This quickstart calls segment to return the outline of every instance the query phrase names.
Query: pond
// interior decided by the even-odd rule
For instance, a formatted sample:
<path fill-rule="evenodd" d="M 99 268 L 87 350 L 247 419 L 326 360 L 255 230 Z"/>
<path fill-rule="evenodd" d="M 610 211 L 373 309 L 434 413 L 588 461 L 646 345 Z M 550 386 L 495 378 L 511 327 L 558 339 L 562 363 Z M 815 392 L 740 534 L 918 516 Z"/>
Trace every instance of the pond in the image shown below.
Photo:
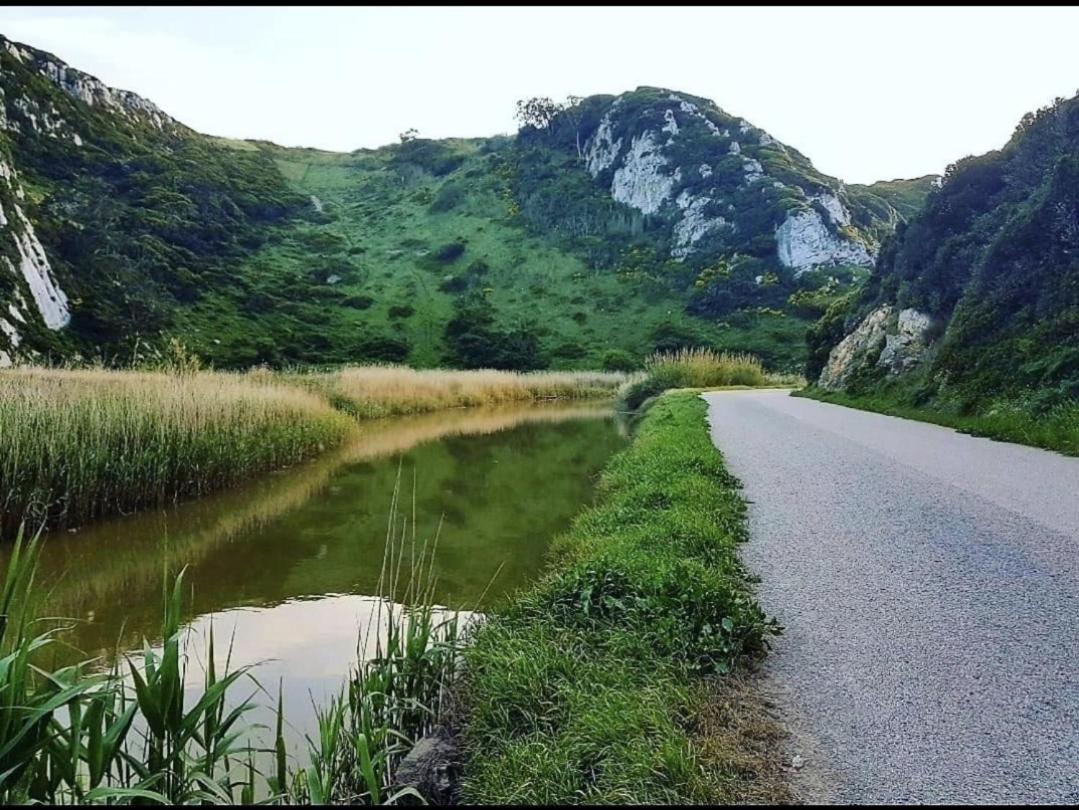
<path fill-rule="evenodd" d="M 357 643 L 377 612 L 381 576 L 395 490 L 398 500 L 393 531 L 418 547 L 434 545 L 435 603 L 455 611 L 486 611 L 541 573 L 548 545 L 592 499 L 599 470 L 628 439 L 609 404 L 553 404 L 458 410 L 364 423 L 355 442 L 314 463 L 265 477 L 246 487 L 165 510 L 134 515 L 46 538 L 37 582 L 46 615 L 71 617 L 75 622 L 54 654 L 58 663 L 97 657 L 107 662 L 120 652 L 160 643 L 163 583 L 186 565 L 186 620 L 193 633 L 191 678 L 201 680 L 200 656 L 211 624 L 221 658 L 231 646 L 231 666 L 257 665 L 254 674 L 274 695 L 283 679 L 285 715 L 296 734 L 310 729 L 311 706 L 337 690 L 357 655 Z"/>

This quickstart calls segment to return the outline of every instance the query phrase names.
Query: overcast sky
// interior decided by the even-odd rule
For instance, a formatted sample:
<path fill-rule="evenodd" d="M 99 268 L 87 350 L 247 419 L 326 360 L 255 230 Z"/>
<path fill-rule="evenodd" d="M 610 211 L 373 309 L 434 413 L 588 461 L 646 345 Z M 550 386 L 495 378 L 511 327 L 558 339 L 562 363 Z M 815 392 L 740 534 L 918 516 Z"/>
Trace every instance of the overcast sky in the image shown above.
<path fill-rule="evenodd" d="M 0 34 L 51 52 L 108 83 L 146 96 L 179 120 L 205 133 L 340 150 L 386 145 L 412 126 L 424 137 L 479 136 L 512 131 L 515 100 L 533 95 L 616 93 L 642 85 L 662 86 L 706 97 L 805 153 L 820 170 L 854 183 L 940 172 L 951 161 L 1003 145 L 1023 113 L 1079 90 L 1079 9 L 706 9 L 702 8 L 414 9 L 278 8 L 252 9 L 0 8 Z"/>

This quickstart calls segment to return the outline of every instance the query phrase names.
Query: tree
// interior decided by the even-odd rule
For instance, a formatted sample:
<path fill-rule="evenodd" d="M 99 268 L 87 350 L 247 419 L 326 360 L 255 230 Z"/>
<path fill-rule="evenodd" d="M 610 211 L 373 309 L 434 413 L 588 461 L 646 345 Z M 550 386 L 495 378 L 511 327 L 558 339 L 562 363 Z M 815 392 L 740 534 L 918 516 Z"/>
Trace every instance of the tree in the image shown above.
<path fill-rule="evenodd" d="M 572 95 L 568 95 L 562 109 L 562 116 L 567 123 L 573 127 L 578 160 L 583 161 L 583 153 L 581 141 L 580 132 L 583 115 L 583 109 L 581 105 L 583 97 Z"/>
<path fill-rule="evenodd" d="M 572 95 L 568 95 L 564 102 L 556 102 L 548 97 L 534 97 L 517 101 L 515 117 L 523 127 L 528 126 L 547 132 L 549 138 L 554 136 L 554 129 L 552 125 L 559 121 L 573 128 L 578 159 L 583 161 L 583 151 L 581 142 L 580 131 L 583 115 L 581 104 L 583 97 Z"/>
<path fill-rule="evenodd" d="M 547 130 L 556 117 L 562 110 L 562 106 L 548 97 L 534 97 L 517 101 L 515 118 L 520 122 L 522 127 L 529 126 L 541 130 Z"/>

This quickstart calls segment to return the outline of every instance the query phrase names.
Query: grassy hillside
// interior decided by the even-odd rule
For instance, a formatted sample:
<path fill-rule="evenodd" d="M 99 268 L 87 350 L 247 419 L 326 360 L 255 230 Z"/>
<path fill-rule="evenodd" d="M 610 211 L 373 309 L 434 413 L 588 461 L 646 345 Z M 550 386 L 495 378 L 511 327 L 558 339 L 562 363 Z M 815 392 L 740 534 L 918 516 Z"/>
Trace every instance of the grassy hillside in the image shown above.
<path fill-rule="evenodd" d="M 159 355 L 176 337 L 218 368 L 391 361 L 417 365 L 527 369 L 634 368 L 651 352 L 697 345 L 756 354 L 773 369 L 793 371 L 805 360 L 803 335 L 808 323 L 867 271 L 871 254 L 900 217 L 885 196 L 846 190 L 839 181 L 817 172 L 806 157 L 708 100 L 647 86 L 619 96 L 594 96 L 562 109 L 551 120 L 526 122 L 517 137 L 437 141 L 415 138 L 375 150 L 335 153 L 205 136 L 189 129 L 143 98 L 110 88 L 44 52 L 0 38 L 4 128 L 0 133 L 0 207 L 15 214 L 0 223 L 0 253 L 10 261 L 0 277 L 0 363 L 95 358 L 116 365 Z"/>
<path fill-rule="evenodd" d="M 629 264 L 598 272 L 582 257 L 525 228 L 512 194 L 497 172 L 510 145 L 496 141 L 421 142 L 424 152 L 395 147 L 346 155 L 261 145 L 295 189 L 306 195 L 312 219 L 280 232 L 240 267 L 240 278 L 230 290 L 210 294 L 180 315 L 177 325 L 197 352 L 219 365 L 303 362 L 346 362 L 354 359 L 406 361 L 416 365 L 473 365 L 447 342 L 446 325 L 463 311 L 475 321 L 489 308 L 497 332 L 534 335 L 540 347 L 538 365 L 570 369 L 617 363 L 619 351 L 639 359 L 654 350 L 700 343 L 756 351 L 771 364 L 791 368 L 799 362 L 804 324 L 782 311 L 744 312 L 724 321 L 700 318 L 685 312 L 685 292 Z M 513 367 L 535 365 L 522 350 L 504 364 Z"/>

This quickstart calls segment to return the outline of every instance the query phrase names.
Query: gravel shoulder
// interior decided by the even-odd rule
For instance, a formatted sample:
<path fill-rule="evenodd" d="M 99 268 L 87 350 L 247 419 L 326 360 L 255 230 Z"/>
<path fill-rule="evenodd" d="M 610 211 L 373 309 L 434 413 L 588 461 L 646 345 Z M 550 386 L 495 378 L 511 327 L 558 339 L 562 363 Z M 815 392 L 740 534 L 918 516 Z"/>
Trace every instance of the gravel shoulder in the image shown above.
<path fill-rule="evenodd" d="M 791 397 L 784 391 L 706 393 L 713 440 L 725 455 L 729 469 L 745 483 L 751 537 L 742 554 L 748 566 L 761 577 L 761 602 L 787 628 L 768 664 L 769 679 L 790 720 L 793 750 L 806 762 L 797 779 L 804 799 L 842 802 L 1079 802 L 1079 459 L 958 434 L 941 427 Z"/>

